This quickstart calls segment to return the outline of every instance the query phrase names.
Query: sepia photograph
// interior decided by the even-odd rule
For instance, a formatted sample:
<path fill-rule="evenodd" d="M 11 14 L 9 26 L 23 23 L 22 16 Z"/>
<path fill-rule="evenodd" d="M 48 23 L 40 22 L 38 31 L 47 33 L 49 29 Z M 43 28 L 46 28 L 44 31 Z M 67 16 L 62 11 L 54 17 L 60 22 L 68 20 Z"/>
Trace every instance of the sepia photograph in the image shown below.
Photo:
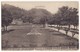
<path fill-rule="evenodd" d="M 33 1 L 35 2 L 29 1 L 31 2 L 27 1 L 2 1 L 1 4 L 1 50 L 79 50 L 79 2 L 77 1 L 48 1 L 50 2 L 46 1 Z"/>

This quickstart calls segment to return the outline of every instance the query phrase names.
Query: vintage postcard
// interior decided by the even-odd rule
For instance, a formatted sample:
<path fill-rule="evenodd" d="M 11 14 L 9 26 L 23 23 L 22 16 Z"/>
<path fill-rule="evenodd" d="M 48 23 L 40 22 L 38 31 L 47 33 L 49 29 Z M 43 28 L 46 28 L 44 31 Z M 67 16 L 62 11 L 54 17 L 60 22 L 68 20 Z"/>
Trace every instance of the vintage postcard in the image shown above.
<path fill-rule="evenodd" d="M 79 50 L 79 6 L 78 8 L 79 4 L 78 1 L 51 1 L 53 2 L 49 1 L 50 2 L 46 1 L 42 2 L 40 1 L 34 2 L 20 1 L 22 2 L 14 1 L 15 2 L 9 1 L 2 1 L 1 4 L 1 21 L 2 19 L 1 28 L 2 28 L 1 31 L 2 32 L 1 37 L 2 37 L 1 40 L 1 49 L 4 50 Z"/>

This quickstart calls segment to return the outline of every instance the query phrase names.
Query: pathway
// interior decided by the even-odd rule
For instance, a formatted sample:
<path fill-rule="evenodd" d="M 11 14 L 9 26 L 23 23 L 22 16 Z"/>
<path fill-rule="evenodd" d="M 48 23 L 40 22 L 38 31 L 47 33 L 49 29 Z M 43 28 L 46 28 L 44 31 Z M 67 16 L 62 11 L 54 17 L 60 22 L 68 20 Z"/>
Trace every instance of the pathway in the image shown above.
<path fill-rule="evenodd" d="M 54 30 L 58 31 L 59 30 L 58 29 L 53 27 L 51 28 L 52 27 L 48 27 L 46 28 Z M 79 39 L 79 35 L 77 33 L 76 35 L 75 33 L 74 38 Z M 72 36 L 72 32 L 69 31 L 67 35 L 71 37 Z M 64 30 L 60 29 L 59 32 L 64 33 L 62 34 L 66 34 Z"/>

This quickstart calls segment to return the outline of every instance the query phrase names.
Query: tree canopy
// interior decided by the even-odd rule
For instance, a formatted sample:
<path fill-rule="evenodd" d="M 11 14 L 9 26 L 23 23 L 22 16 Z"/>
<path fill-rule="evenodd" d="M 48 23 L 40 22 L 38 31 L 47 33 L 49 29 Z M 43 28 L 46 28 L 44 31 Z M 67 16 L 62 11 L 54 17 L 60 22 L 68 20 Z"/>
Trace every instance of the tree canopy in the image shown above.
<path fill-rule="evenodd" d="M 45 9 L 41 9 L 37 8 L 39 9 L 35 8 L 31 8 L 33 9 L 26 11 L 28 10 L 21 9 L 21 8 L 6 4 L 5 4 L 3 5 L 2 6 L 2 26 L 6 25 L 7 26 L 11 23 L 13 19 L 20 19 L 24 22 L 34 23 L 39 24 L 43 24 L 47 23 L 50 24 L 63 25 L 70 25 L 71 24 L 75 26 L 78 25 L 78 10 L 75 8 L 70 7 L 66 6 L 64 6 L 60 8 L 59 9 L 57 13 L 53 14 L 48 11 Z"/>

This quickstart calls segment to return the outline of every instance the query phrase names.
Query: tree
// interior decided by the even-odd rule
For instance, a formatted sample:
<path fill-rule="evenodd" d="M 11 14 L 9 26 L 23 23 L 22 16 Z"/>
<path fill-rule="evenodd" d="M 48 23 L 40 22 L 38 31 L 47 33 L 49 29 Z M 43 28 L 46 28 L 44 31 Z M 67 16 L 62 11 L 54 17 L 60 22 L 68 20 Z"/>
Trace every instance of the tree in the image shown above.
<path fill-rule="evenodd" d="M 68 6 L 64 6 L 60 8 L 59 8 L 58 12 L 55 14 L 53 16 L 49 21 L 49 24 L 56 24 L 59 32 L 61 26 L 62 28 L 62 25 L 68 25 L 68 28 L 63 30 L 67 31 L 66 32 L 66 35 L 70 29 L 70 25 L 72 25 L 77 26 L 78 24 L 78 12 L 76 8 L 74 8 L 70 7 L 70 9 Z"/>
<path fill-rule="evenodd" d="M 69 8 L 68 6 L 64 6 L 60 8 L 59 7 L 58 14 L 60 22 L 60 24 L 65 25 L 64 21 L 65 23 L 66 21 L 66 25 L 69 25 L 69 30 L 70 28 L 70 26 L 71 22 L 69 21 L 71 21 L 69 15 L 70 15 Z"/>
<path fill-rule="evenodd" d="M 71 19 L 72 23 L 73 27 L 74 25 L 74 30 L 76 25 L 77 28 L 78 24 L 78 20 L 79 22 L 78 18 L 79 20 L 78 11 L 76 8 L 72 8 L 70 9 L 71 13 L 70 17 L 73 19 Z"/>
<path fill-rule="evenodd" d="M 7 26 L 10 25 L 11 21 L 12 23 L 12 17 L 11 19 L 12 15 L 11 12 L 9 12 L 6 8 L 2 7 L 2 16 L 1 14 L 2 18 L 2 27 L 4 27 L 4 30 L 8 31 L 7 30 Z"/>
<path fill-rule="evenodd" d="M 59 9 L 57 15 L 59 19 L 60 24 L 64 24 L 63 25 L 65 24 L 69 26 L 69 30 L 70 29 L 70 25 L 75 25 L 73 26 L 78 25 L 78 14 L 77 16 L 78 12 L 76 8 L 69 8 L 68 6 L 64 6 L 60 8 Z M 65 22 L 67 23 L 64 23 Z"/>
<path fill-rule="evenodd" d="M 45 26 L 47 22 L 46 23 L 46 18 L 41 18 L 40 21 L 41 25 L 42 23 L 44 28 Z"/>
<path fill-rule="evenodd" d="M 29 13 L 30 13 L 29 16 L 32 17 L 33 21 L 32 19 L 33 22 L 32 23 L 38 24 L 42 24 L 44 28 L 46 25 L 45 24 L 47 23 L 49 18 L 52 17 L 52 14 L 45 9 L 38 9 L 34 8 L 30 10 Z"/>
<path fill-rule="evenodd" d="M 3 4 L 2 7 L 5 7 L 3 8 L 8 9 L 6 10 L 12 14 L 12 17 L 15 21 L 17 18 L 17 20 L 21 19 L 21 21 L 25 22 L 29 22 L 29 18 L 30 18 L 28 13 L 30 13 L 26 10 L 22 9 L 18 7 L 13 6 L 8 4 Z"/>

